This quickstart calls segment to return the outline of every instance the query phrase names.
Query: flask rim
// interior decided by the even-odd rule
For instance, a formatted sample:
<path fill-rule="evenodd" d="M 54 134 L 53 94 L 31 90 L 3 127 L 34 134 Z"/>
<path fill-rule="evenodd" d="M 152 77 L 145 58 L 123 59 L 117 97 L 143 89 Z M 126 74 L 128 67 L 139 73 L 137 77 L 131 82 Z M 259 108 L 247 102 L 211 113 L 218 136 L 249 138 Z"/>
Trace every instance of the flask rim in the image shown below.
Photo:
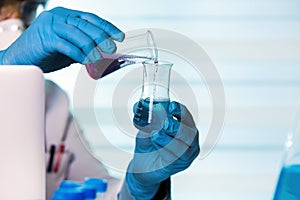
<path fill-rule="evenodd" d="M 158 66 L 156 65 L 161 66 L 165 66 L 172 67 L 173 65 L 174 64 L 168 61 L 162 60 L 155 61 L 152 59 L 150 60 L 146 60 L 142 62 L 143 65 L 147 65 Z"/>

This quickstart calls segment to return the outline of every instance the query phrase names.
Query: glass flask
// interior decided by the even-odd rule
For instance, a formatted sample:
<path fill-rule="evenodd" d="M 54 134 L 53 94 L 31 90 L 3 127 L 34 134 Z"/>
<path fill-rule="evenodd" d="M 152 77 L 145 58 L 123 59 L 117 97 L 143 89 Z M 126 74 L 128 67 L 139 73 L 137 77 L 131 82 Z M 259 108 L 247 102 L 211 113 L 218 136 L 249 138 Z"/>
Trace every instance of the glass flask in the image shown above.
<path fill-rule="evenodd" d="M 154 129 L 152 128 L 150 129 L 156 130 L 161 128 L 162 124 L 164 124 L 164 119 L 168 116 L 167 112 L 170 101 L 169 90 L 171 70 L 173 64 L 165 61 L 156 61 L 151 60 L 143 62 L 143 80 L 142 93 L 139 101 L 135 108 L 136 109 L 136 113 L 134 117 L 134 124 L 141 127 L 145 127 L 147 125 L 151 124 L 160 125 Z"/>
<path fill-rule="evenodd" d="M 116 42 L 117 52 L 113 54 L 106 54 L 101 52 L 100 48 L 96 47 L 97 51 L 101 54 L 103 58 L 95 63 L 87 64 L 86 68 L 90 76 L 91 77 L 96 80 L 101 78 L 113 72 L 126 66 L 134 64 L 141 63 L 146 60 L 157 60 L 158 53 L 152 32 L 149 30 L 142 30 L 135 33 L 128 33 L 125 38 L 123 42 L 119 43 Z"/>
<path fill-rule="evenodd" d="M 274 200 L 293 200 L 300 199 L 300 117 L 299 114 L 296 122 L 294 130 L 288 136 L 286 144 L 286 148 L 284 156 L 284 160 L 277 184 L 274 196 Z"/>

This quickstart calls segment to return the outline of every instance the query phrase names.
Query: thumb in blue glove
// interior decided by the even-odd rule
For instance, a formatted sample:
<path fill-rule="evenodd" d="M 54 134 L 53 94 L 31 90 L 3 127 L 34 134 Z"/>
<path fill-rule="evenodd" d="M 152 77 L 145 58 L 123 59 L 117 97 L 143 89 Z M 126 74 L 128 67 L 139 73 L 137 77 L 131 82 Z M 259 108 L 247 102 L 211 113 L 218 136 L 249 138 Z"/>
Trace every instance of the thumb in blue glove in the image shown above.
<path fill-rule="evenodd" d="M 127 174 L 126 175 L 126 183 L 133 197 L 137 199 L 151 199 L 155 194 L 159 187 L 160 183 L 168 178 L 172 175 L 184 170 L 190 166 L 193 161 L 198 155 L 200 151 L 199 142 L 199 134 L 191 114 L 186 107 L 176 102 L 171 102 L 165 115 L 161 115 L 162 109 L 155 109 L 153 115 L 159 116 L 162 121 L 161 116 L 165 116 L 162 127 L 151 122 L 149 126 L 140 126 L 136 123 L 141 115 L 139 114 L 138 103 L 135 107 L 135 124 L 140 130 L 136 138 L 136 144 L 134 157 L 129 165 Z M 153 127 L 152 131 L 149 127 Z"/>
<path fill-rule="evenodd" d="M 95 62 L 101 59 L 102 57 L 99 51 L 110 54 L 117 50 L 113 40 L 121 42 L 124 38 L 124 33 L 107 21 L 93 14 L 59 7 L 51 10 L 43 12 L 13 44 L 5 50 L 0 52 L 0 64 L 19 65 L 35 65 L 40 67 L 45 72 L 51 72 L 66 67 L 75 62 L 86 64 Z"/>

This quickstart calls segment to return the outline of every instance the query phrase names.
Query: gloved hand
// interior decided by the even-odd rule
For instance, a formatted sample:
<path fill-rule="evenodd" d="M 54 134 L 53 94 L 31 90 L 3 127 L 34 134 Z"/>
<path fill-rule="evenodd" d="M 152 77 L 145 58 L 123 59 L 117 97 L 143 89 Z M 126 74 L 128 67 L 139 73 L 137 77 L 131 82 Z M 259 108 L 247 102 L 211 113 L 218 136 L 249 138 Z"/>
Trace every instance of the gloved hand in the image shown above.
<path fill-rule="evenodd" d="M 57 70 L 76 62 L 86 64 L 95 62 L 101 59 L 101 56 L 96 47 L 105 53 L 111 54 L 117 49 L 113 40 L 121 42 L 124 38 L 124 33 L 110 23 L 93 14 L 59 7 L 51 10 L 43 12 L 15 42 L 10 47 L 5 50 L 0 52 L 0 64 L 19 65 L 35 65 L 40 67 L 45 72 L 49 72 Z"/>
<path fill-rule="evenodd" d="M 186 107 L 176 102 L 171 102 L 167 108 L 169 110 L 164 110 L 164 107 L 159 108 L 159 104 L 155 105 L 152 114 L 152 122 L 147 125 L 138 122 L 142 121 L 143 111 L 142 104 L 139 103 L 135 104 L 134 113 L 135 113 L 134 120 L 135 126 L 140 129 L 136 138 L 136 144 L 134 157 L 129 165 L 126 176 L 126 184 L 132 196 L 136 199 L 151 199 L 156 193 L 159 187 L 160 183 L 168 178 L 172 175 L 184 170 L 189 167 L 200 151 L 198 137 L 199 139 L 199 134 L 194 122 L 191 114 Z"/>

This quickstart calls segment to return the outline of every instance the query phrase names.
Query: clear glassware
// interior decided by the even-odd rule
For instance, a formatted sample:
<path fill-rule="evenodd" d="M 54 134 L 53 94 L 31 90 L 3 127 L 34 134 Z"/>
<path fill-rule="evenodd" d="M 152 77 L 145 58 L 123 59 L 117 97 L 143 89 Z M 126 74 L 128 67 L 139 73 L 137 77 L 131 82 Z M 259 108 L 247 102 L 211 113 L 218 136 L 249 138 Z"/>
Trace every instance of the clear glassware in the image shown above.
<path fill-rule="evenodd" d="M 283 161 L 283 165 L 280 173 L 275 192 L 274 196 L 274 200 L 284 200 L 288 199 L 291 200 L 295 199 L 300 199 L 300 115 L 299 115 L 295 124 L 295 128 L 288 136 L 286 144 L 286 148 Z"/>
<path fill-rule="evenodd" d="M 123 42 L 121 43 L 116 43 L 117 47 L 117 52 L 113 54 L 106 54 L 102 53 L 100 49 L 97 47 L 98 52 L 102 55 L 103 59 L 91 64 L 87 64 L 86 68 L 89 74 L 92 78 L 96 80 L 101 78 L 113 72 L 126 66 L 134 64 L 141 63 L 146 60 L 157 60 L 158 53 L 152 32 L 149 30 L 143 30 L 134 34 L 127 34 Z"/>
<path fill-rule="evenodd" d="M 167 116 L 167 112 L 170 101 L 169 88 L 170 83 L 171 69 L 173 64 L 165 61 L 156 61 L 151 60 L 143 62 L 143 80 L 142 93 L 139 101 L 137 105 L 136 109 L 138 109 L 134 118 L 134 123 L 139 126 L 144 127 L 150 124 L 156 124 L 162 125 L 164 122 L 164 120 Z"/>

